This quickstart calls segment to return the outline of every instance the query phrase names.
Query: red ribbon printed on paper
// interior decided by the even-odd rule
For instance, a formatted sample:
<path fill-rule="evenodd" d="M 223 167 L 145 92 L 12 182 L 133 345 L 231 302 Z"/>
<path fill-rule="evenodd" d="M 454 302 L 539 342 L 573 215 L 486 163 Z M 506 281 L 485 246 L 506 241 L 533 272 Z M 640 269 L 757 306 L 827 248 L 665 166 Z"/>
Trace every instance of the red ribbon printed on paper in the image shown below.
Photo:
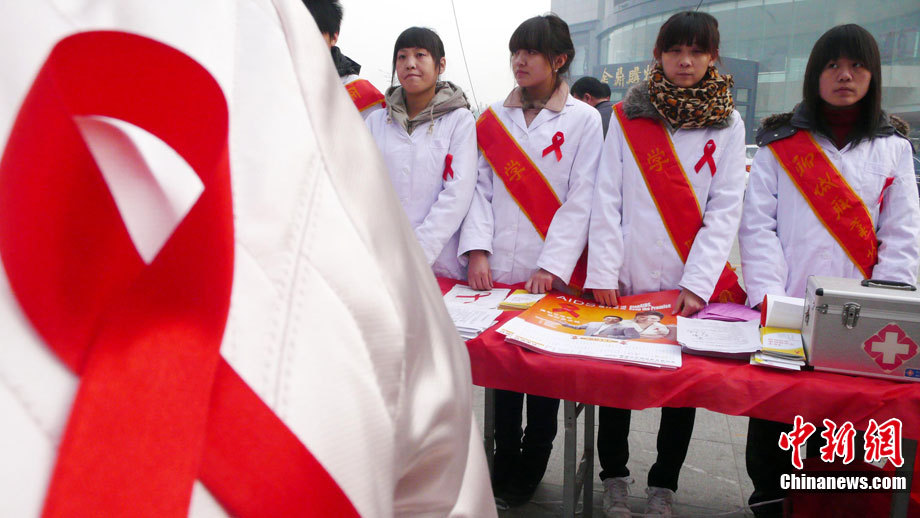
<path fill-rule="evenodd" d="M 481 298 L 490 296 L 492 292 L 487 292 L 482 294 L 466 295 L 457 295 L 457 298 L 472 298 L 473 300 L 465 303 L 472 303 L 477 301 Z"/>
<path fill-rule="evenodd" d="M 877 252 L 878 242 L 872 217 L 862 200 L 828 158 L 808 131 L 799 131 L 795 135 L 770 143 L 769 147 L 794 184 L 812 209 L 816 216 L 866 278 L 870 278 L 878 257 Z"/>
<path fill-rule="evenodd" d="M 716 147 L 715 141 L 711 139 L 704 145 L 704 153 L 700 160 L 695 164 L 694 169 L 696 173 L 699 173 L 704 164 L 708 164 L 713 177 L 716 173 L 716 165 L 713 157 Z"/>
<path fill-rule="evenodd" d="M 552 144 L 543 150 L 542 156 L 546 157 L 545 156 L 551 152 L 555 152 L 555 154 L 557 161 L 561 161 L 562 157 L 561 147 L 564 142 L 564 134 L 559 130 L 552 138 Z"/>
<path fill-rule="evenodd" d="M 624 132 L 625 138 L 673 244 L 681 260 L 686 262 L 696 235 L 703 225 L 703 215 L 694 191 L 680 162 L 667 131 L 661 123 L 651 119 L 640 117 L 629 119 L 624 113 L 622 103 L 614 105 L 614 112 Z M 737 275 L 727 262 L 715 286 L 710 302 L 731 302 L 743 304 L 747 297 L 746 292 L 739 285 Z M 716 171 L 713 163 L 712 172 Z M 712 151 L 716 148 L 713 142 Z"/>
<path fill-rule="evenodd" d="M 562 312 L 567 313 L 576 318 L 579 316 L 578 311 L 579 308 L 576 305 L 567 303 L 562 303 L 556 308 L 552 308 L 552 313 Z"/>
<path fill-rule="evenodd" d="M 44 502 L 43 516 L 187 516 L 194 481 L 199 478 L 230 514 L 240 516 L 358 516 L 345 495 L 299 440 L 219 355 L 229 307 L 232 283 L 234 238 L 228 147 L 228 112 L 220 87 L 204 68 L 177 50 L 147 38 L 119 32 L 85 32 L 64 39 L 55 46 L 23 102 L 0 163 L 0 254 L 16 299 L 44 342 L 81 379 Z M 144 263 L 133 243 L 107 185 L 73 119 L 83 115 L 115 118 L 142 128 L 172 147 L 196 172 L 204 186 L 203 193 L 150 264 Z"/>
<path fill-rule="evenodd" d="M 445 165 L 442 177 L 445 182 L 448 178 L 452 179 L 454 177 L 454 173 L 452 169 L 452 159 L 453 159 L 452 155 L 448 153 L 445 158 Z"/>

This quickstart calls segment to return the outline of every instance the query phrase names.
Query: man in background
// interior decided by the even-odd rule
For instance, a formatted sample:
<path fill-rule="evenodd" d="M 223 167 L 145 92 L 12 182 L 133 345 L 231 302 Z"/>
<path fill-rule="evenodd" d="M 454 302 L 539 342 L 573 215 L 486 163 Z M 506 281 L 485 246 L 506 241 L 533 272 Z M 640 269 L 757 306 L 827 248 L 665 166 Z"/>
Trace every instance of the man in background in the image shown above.
<path fill-rule="evenodd" d="M 610 101 L 611 92 L 609 86 L 603 83 L 596 78 L 588 76 L 585 76 L 576 81 L 572 86 L 571 92 L 574 97 L 596 108 L 601 113 L 604 137 L 606 136 L 612 111 L 613 104 Z"/>
<path fill-rule="evenodd" d="M 357 63 L 343 54 L 336 45 L 339 35 L 341 23 L 343 16 L 343 8 L 338 0 L 302 0 L 312 15 L 329 48 L 337 72 L 356 106 L 364 119 L 372 112 L 385 106 L 384 97 L 370 82 L 359 77 L 361 66 Z"/>

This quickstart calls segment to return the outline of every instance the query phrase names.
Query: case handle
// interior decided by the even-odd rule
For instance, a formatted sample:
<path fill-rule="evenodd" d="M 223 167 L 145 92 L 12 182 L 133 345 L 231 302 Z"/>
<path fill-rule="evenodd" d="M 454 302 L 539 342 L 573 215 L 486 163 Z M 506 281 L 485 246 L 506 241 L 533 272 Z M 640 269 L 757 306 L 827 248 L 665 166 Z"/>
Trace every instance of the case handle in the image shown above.
<path fill-rule="evenodd" d="M 863 287 L 874 287 L 892 289 L 911 291 L 917 291 L 917 286 L 908 283 L 875 279 L 865 279 L 860 282 Z"/>

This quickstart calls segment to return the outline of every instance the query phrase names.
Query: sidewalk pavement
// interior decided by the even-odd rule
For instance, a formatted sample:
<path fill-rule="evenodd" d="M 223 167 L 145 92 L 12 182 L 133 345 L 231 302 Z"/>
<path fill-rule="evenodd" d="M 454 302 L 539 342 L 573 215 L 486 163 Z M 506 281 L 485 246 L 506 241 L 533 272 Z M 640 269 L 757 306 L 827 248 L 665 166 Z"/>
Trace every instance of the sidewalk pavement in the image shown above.
<path fill-rule="evenodd" d="M 682 468 L 674 507 L 675 517 L 736 517 L 753 516 L 744 504 L 753 489 L 745 468 L 744 451 L 748 418 L 726 415 L 698 408 L 692 439 L 687 459 Z M 645 507 L 647 473 L 656 456 L 656 435 L 660 414 L 660 408 L 633 412 L 631 421 L 629 469 L 635 482 L 631 487 L 629 505 L 632 512 L 640 516 Z M 558 430 L 548 468 L 541 485 L 529 503 L 522 506 L 499 512 L 501 518 L 545 518 L 562 516 L 562 506 L 564 421 L 560 406 Z M 594 506 L 594 517 L 603 518 L 602 501 L 603 487 L 597 477 L 600 467 L 595 455 Z M 480 429 L 483 417 L 483 388 L 474 386 L 474 405 Z M 580 458 L 583 446 L 583 414 L 578 418 L 578 453 Z"/>

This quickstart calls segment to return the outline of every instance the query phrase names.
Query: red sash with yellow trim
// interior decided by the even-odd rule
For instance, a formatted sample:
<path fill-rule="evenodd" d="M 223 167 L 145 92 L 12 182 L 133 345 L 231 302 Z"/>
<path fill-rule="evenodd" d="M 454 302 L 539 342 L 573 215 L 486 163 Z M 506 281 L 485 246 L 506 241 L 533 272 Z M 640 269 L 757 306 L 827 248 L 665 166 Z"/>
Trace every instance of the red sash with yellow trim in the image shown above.
<path fill-rule="evenodd" d="M 553 217 L 562 204 L 546 178 L 514 139 L 510 133 L 490 107 L 477 120 L 477 142 L 484 156 L 520 208 L 530 221 L 541 237 L 545 240 Z M 579 259 L 572 274 L 570 284 L 578 288 L 583 286 L 586 274 L 587 257 L 586 250 Z"/>
<path fill-rule="evenodd" d="M 346 89 L 359 112 L 363 112 L 369 108 L 378 104 L 385 107 L 384 95 L 372 85 L 369 81 L 362 79 L 358 79 L 346 84 Z"/>
<path fill-rule="evenodd" d="M 696 236 L 703 223 L 703 217 L 696 195 L 678 158 L 669 135 L 661 123 L 647 118 L 628 119 L 623 111 L 622 103 L 617 103 L 614 110 L 627 142 L 672 242 L 682 261 L 686 262 Z M 709 302 L 731 302 L 743 304 L 748 296 L 738 283 L 738 278 L 730 264 L 726 263 L 713 292 Z"/>
<path fill-rule="evenodd" d="M 787 138 L 773 142 L 769 146 L 777 160 L 827 230 L 835 239 L 866 278 L 871 278 L 874 265 L 877 261 L 877 239 L 873 220 L 866 206 L 831 162 L 809 132 L 802 130 Z"/>

